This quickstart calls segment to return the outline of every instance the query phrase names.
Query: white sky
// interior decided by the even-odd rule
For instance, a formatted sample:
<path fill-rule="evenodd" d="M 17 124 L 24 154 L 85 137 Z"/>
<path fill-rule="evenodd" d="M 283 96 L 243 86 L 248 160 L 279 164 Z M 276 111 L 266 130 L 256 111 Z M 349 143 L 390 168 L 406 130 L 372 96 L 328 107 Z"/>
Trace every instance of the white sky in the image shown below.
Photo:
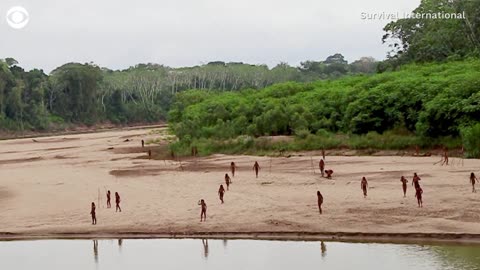
<path fill-rule="evenodd" d="M 420 0 L 126 0 L 0 0 L 0 58 L 13 57 L 26 69 L 41 68 L 48 72 L 67 62 L 92 62 L 114 69 L 122 69 L 138 63 L 153 62 L 175 67 L 195 65 L 217 60 L 228 61 L 240 61 L 255 64 L 265 63 L 271 66 L 283 61 L 296 65 L 305 60 L 322 60 L 334 53 L 340 52 L 351 62 L 363 56 L 371 56 L 383 60 L 388 49 L 381 41 L 382 29 L 388 20 L 361 20 L 361 12 L 377 13 L 410 12 L 419 5 Z M 4 18 L 8 9 L 17 5 L 25 7 L 30 15 L 30 23 L 24 28 L 19 30 L 11 29 Z"/>

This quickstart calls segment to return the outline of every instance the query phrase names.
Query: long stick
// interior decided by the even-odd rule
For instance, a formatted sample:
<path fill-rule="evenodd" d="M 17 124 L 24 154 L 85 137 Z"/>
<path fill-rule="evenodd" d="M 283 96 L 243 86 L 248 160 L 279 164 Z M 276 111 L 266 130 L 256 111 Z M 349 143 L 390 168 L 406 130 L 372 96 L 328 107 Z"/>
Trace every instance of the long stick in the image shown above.
<path fill-rule="evenodd" d="M 311 155 L 311 166 L 313 173 L 314 175 L 315 173 L 315 171 L 313 162 L 313 158 Z"/>
<path fill-rule="evenodd" d="M 182 165 L 181 158 L 179 158 L 178 161 L 179 161 L 181 170 L 183 171 L 183 166 Z"/>
<path fill-rule="evenodd" d="M 106 196 L 107 192 L 107 188 L 104 186 L 105 193 L 104 193 Z M 102 206 L 104 209 L 103 205 L 102 203 Z"/>
<path fill-rule="evenodd" d="M 269 170 L 269 174 L 271 174 L 272 161 L 272 157 L 270 157 L 270 163 Z"/>

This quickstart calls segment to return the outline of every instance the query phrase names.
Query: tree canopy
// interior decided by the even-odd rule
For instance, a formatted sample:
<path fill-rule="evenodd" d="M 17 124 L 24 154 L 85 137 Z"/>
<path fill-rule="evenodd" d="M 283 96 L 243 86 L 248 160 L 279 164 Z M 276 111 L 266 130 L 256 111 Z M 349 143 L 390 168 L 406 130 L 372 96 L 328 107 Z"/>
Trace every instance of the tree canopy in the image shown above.
<path fill-rule="evenodd" d="M 303 130 L 313 134 L 324 131 L 363 134 L 373 131 L 380 133 L 399 128 L 425 137 L 458 136 L 462 128 L 476 123 L 480 118 L 480 60 L 471 60 L 440 64 L 413 64 L 404 66 L 398 71 L 367 76 L 363 75 L 345 77 L 340 79 L 302 83 L 291 82 L 273 85 L 259 91 L 247 90 L 238 92 L 216 93 L 201 91 L 189 91 L 178 94 L 170 112 L 169 122 L 176 135 L 181 139 L 187 136 L 191 138 L 234 138 L 240 135 L 260 136 L 269 135 L 291 135 Z"/>
<path fill-rule="evenodd" d="M 395 67 L 405 63 L 414 62 L 420 62 L 443 61 L 449 59 L 461 59 L 480 55 L 480 1 L 446 0 L 422 0 L 420 5 L 412 12 L 416 14 L 461 14 L 465 16 L 465 19 L 434 19 L 423 16 L 400 19 L 386 25 L 384 29 L 385 33 L 383 37 L 383 42 L 388 44 L 391 48 L 388 63 Z"/>
<path fill-rule="evenodd" d="M 365 57 L 349 65 L 342 55 L 337 53 L 324 60 L 311 63 L 323 63 L 324 69 L 308 70 L 291 66 L 283 62 L 271 68 L 265 65 L 253 65 L 233 62 L 227 63 L 220 61 L 211 62 L 201 66 L 174 68 L 152 63 L 136 65 L 124 70 L 112 70 L 100 67 L 92 63 L 67 63 L 55 69 L 48 75 L 37 69 L 25 71 L 13 57 L 0 60 L 0 130 L 46 130 L 81 124 L 92 125 L 97 123 L 110 122 L 115 124 L 144 123 L 164 121 L 170 108 L 173 98 L 177 93 L 190 89 L 196 89 L 204 91 L 239 91 L 245 89 L 262 89 L 273 84 L 290 81 L 305 82 L 321 79 L 332 78 L 357 73 L 370 73 L 374 71 L 377 62 L 372 58 Z"/>

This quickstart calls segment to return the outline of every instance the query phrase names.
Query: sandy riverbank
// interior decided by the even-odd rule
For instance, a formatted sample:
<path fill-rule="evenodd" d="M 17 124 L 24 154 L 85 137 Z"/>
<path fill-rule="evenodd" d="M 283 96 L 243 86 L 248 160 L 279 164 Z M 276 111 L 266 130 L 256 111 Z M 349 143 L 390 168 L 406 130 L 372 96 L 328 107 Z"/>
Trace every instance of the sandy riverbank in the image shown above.
<path fill-rule="evenodd" d="M 279 237 L 283 235 L 290 237 L 364 237 L 368 236 L 410 238 L 478 239 L 480 234 L 480 193 L 471 193 L 468 176 L 473 171 L 480 175 L 480 160 L 465 160 L 462 167 L 456 158 L 454 166 L 433 165 L 441 157 L 400 157 L 396 156 L 378 157 L 357 157 L 327 156 L 327 167 L 335 170 L 334 179 L 328 180 L 320 177 L 317 166 L 318 156 L 312 156 L 315 166 L 315 175 L 312 171 L 310 156 L 279 158 L 216 155 L 209 157 L 179 162 L 168 160 L 148 160 L 138 147 L 141 139 L 155 138 L 146 129 L 120 131 L 0 141 L 0 237 L 54 237 L 71 236 L 103 237 L 128 236 L 185 236 L 206 235 Z M 418 208 L 410 182 L 406 199 L 402 196 L 400 176 L 405 175 L 410 181 L 414 171 L 421 177 L 424 191 L 424 208 Z M 221 205 L 217 197 L 217 191 L 232 159 L 240 167 L 230 189 L 225 196 L 225 204 Z M 121 192 L 123 213 L 105 207 L 105 189 Z M 196 202 L 203 197 L 209 206 L 207 223 L 199 223 L 199 207 Z M 92 200 L 97 204 L 99 192 L 101 197 L 100 203 L 97 207 L 98 225 L 90 225 L 89 207 Z M 325 198 L 324 214 L 319 216 L 316 204 L 316 190 L 321 190 Z M 364 199 L 360 187 L 361 176 L 367 177 L 370 185 L 368 198 Z M 262 168 L 259 179 L 255 179 L 252 169 L 254 160 L 258 160 Z"/>

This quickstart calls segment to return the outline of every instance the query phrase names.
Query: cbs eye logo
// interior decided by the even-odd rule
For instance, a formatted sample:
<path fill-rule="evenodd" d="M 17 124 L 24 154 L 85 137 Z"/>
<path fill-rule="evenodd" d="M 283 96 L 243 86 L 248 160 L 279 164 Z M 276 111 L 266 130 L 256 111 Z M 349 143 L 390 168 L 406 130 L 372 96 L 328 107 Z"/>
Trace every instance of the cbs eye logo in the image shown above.
<path fill-rule="evenodd" d="M 6 20 L 8 24 L 11 27 L 15 29 L 21 29 L 25 27 L 28 24 L 29 20 L 29 15 L 28 11 L 24 8 L 20 6 L 16 6 L 11 8 L 7 11 Z"/>

